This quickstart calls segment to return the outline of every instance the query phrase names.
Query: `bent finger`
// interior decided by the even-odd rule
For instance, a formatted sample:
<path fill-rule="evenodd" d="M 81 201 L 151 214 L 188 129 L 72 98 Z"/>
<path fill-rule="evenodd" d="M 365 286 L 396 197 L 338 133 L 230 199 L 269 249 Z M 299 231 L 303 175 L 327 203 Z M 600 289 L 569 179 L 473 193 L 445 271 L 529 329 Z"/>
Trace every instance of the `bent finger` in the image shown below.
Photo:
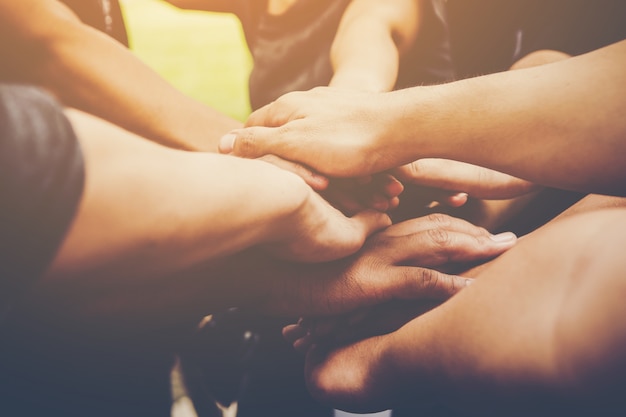
<path fill-rule="evenodd" d="M 482 227 L 476 226 L 465 220 L 447 215 L 442 213 L 434 213 L 429 215 L 407 220 L 396 224 L 390 227 L 385 231 L 384 236 L 395 236 L 399 237 L 412 235 L 432 229 L 442 229 L 460 232 L 475 235 L 489 235 L 488 231 Z"/>
<path fill-rule="evenodd" d="M 406 266 L 395 268 L 393 275 L 394 286 L 393 291 L 395 298 L 400 299 L 433 300 L 443 301 L 451 297 L 467 287 L 473 282 L 473 280 L 455 275 L 450 275 L 428 268 Z"/>
<path fill-rule="evenodd" d="M 401 261 L 415 265 L 430 267 L 438 267 L 449 263 L 468 262 L 490 259 L 510 249 L 516 242 L 515 234 L 507 232 L 496 235 L 486 234 L 476 234 L 443 229 L 431 229 L 421 233 L 417 233 L 404 237 L 405 243 L 410 249 L 404 252 L 405 258 Z M 409 255 L 410 250 L 413 254 Z"/>

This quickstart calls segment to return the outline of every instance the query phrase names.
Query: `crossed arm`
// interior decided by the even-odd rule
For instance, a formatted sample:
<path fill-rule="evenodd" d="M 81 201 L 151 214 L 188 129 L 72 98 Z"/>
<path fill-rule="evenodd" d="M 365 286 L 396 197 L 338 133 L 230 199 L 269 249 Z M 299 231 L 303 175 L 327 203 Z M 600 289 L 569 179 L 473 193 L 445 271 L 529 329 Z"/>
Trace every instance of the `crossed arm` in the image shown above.
<path fill-rule="evenodd" d="M 39 85 L 49 90 L 65 104 L 96 115 L 143 136 L 172 147 L 193 150 L 216 151 L 218 136 L 231 129 L 238 127 L 240 123 L 182 94 L 142 62 L 121 44 L 82 22 L 67 6 L 57 0 L 29 0 L 19 1 L 1 0 L 0 6 L 0 53 L 3 57 L 3 70 L 7 79 L 16 82 Z"/>
<path fill-rule="evenodd" d="M 467 279 L 434 270 L 452 260 L 464 262 L 495 257 L 516 243 L 513 234 L 496 237 L 464 221 L 441 216 L 419 219 L 392 227 L 368 241 L 358 253 L 367 236 L 391 223 L 385 214 L 365 210 L 348 219 L 334 209 L 297 176 L 262 161 L 240 159 L 214 154 L 175 150 L 147 141 L 108 123 L 78 111 L 68 110 L 67 114 L 77 134 L 86 160 L 85 189 L 75 218 L 49 270 L 23 301 L 22 306 L 42 317 L 53 314 L 66 320 L 139 320 L 145 327 L 178 320 L 196 320 L 210 312 L 233 306 L 247 307 L 274 314 L 338 314 L 397 298 L 444 300 L 465 287 Z"/>

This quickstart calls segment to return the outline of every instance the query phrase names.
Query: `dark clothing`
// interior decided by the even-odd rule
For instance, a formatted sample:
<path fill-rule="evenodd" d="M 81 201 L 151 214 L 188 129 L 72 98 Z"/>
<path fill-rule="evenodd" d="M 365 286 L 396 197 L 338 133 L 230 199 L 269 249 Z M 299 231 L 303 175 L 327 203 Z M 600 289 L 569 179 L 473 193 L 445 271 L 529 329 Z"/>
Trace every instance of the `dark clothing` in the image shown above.
<path fill-rule="evenodd" d="M 0 85 L 0 399 L 1 415 L 16 417 L 46 416 L 51 417 L 132 417 L 141 416 L 170 417 L 171 401 L 169 376 L 174 358 L 175 347 L 189 331 L 184 325 L 174 330 L 161 326 L 157 329 L 144 323 L 137 324 L 127 317 L 87 317 L 72 313 L 73 307 L 62 300 L 82 300 L 89 288 L 89 283 L 57 281 L 53 284 L 38 280 L 53 258 L 74 216 L 83 188 L 83 161 L 75 135 L 60 106 L 48 95 L 33 87 Z M 118 1 L 67 0 L 82 21 L 126 43 L 126 34 Z M 16 78 L 8 67 L 6 75 L 0 70 L 0 82 Z M 0 62 L 0 68 L 10 62 Z"/>
<path fill-rule="evenodd" d="M 2 412 L 14 417 L 23 416 L 78 417 L 141 416 L 145 415 L 169 417 L 171 403 L 169 374 L 173 361 L 174 346 L 181 342 L 179 335 L 188 333 L 186 328 L 172 330 L 163 326 L 136 325 L 131 319 L 114 315 L 86 318 L 72 312 L 72 306 L 61 300 L 77 300 L 77 305 L 88 293 L 89 283 L 84 287 L 78 282 L 57 281 L 52 285 L 44 281 L 37 282 L 54 257 L 74 217 L 83 189 L 84 165 L 76 136 L 61 107 L 48 95 L 35 87 L 0 85 L 0 298 L 3 315 L 0 324 L 0 401 Z M 64 295 L 57 298 L 56 291 Z"/>
<path fill-rule="evenodd" d="M 622 0 L 511 0 L 507 1 L 495 0 L 449 0 L 447 4 L 452 53 L 457 76 L 461 78 L 508 70 L 517 60 L 532 52 L 545 49 L 557 50 L 572 55 L 579 55 L 619 41 L 626 38 L 626 3 Z"/>
<path fill-rule="evenodd" d="M 83 161 L 77 141 L 71 126 L 54 100 L 34 87 L 0 85 L 0 311 L 6 312 L 10 304 L 24 292 L 26 288 L 41 276 L 53 258 L 69 226 L 81 196 L 83 180 Z"/>
<path fill-rule="evenodd" d="M 256 0 L 242 0 L 232 3 L 230 10 L 241 20 L 245 36 L 254 62 L 249 82 L 251 108 L 256 109 L 291 91 L 303 91 L 319 86 L 328 85 L 333 74 L 330 58 L 330 49 L 342 16 L 351 0 L 300 0 L 284 13 L 280 15 L 271 15 L 266 12 L 267 2 Z M 428 0 L 424 3 L 424 19 L 421 32 L 413 47 L 402 57 L 396 89 L 422 84 L 433 84 L 451 80 L 453 76 L 446 27 L 443 19 L 441 2 Z"/>
<path fill-rule="evenodd" d="M 230 311 L 213 317 L 210 325 L 203 328 L 181 354 L 185 374 L 193 399 L 200 408 L 212 409 L 213 397 L 227 406 L 235 398 L 238 402 L 238 415 L 244 417 L 271 415 L 275 417 L 310 417 L 333 416 L 333 410 L 313 400 L 305 388 L 303 356 L 297 354 L 281 335 L 281 330 L 284 325 L 294 322 L 297 318 L 271 318 L 239 311 Z M 234 0 L 218 11 L 234 13 L 241 21 L 247 44 L 254 61 L 249 81 L 250 106 L 256 109 L 291 91 L 304 91 L 315 87 L 328 85 L 333 75 L 330 52 L 340 21 L 351 0 L 300 0 L 281 15 L 267 14 L 267 0 Z M 396 88 L 445 82 L 454 78 L 449 50 L 447 30 L 444 19 L 445 11 L 441 0 L 424 0 L 422 11 L 424 15 L 419 36 L 410 50 L 406 51 L 401 60 Z M 254 341 L 247 340 L 243 335 L 254 335 Z"/>
<path fill-rule="evenodd" d="M 27 295 L 29 287 L 39 279 L 51 262 L 73 218 L 80 199 L 83 187 L 83 159 L 73 130 L 56 102 L 48 95 L 33 87 L 0 85 L 0 306 L 2 310 L 0 326 L 0 396 L 3 409 L 9 415 L 20 415 L 14 412 L 12 389 L 20 385 L 14 375 L 7 367 L 8 363 L 27 368 L 27 363 L 21 362 L 18 355 L 28 349 L 28 345 L 16 346 L 11 329 L 17 317 L 20 303 Z M 22 391 L 18 389 L 21 394 L 32 396 L 32 390 Z"/>
<path fill-rule="evenodd" d="M 533 51 L 544 49 L 558 50 L 571 55 L 580 55 L 622 40 L 626 38 L 626 2 L 622 0 L 534 0 L 530 5 L 521 28 L 523 35 L 520 53 L 520 58 Z"/>
<path fill-rule="evenodd" d="M 250 100 L 253 110 L 260 107 L 291 91 L 301 91 L 328 84 L 333 74 L 330 59 L 330 48 L 340 20 L 349 0 L 301 0 L 280 16 L 271 15 L 264 13 L 259 16 L 254 29 L 247 31 L 246 37 L 253 60 L 253 67 L 249 81 Z"/>

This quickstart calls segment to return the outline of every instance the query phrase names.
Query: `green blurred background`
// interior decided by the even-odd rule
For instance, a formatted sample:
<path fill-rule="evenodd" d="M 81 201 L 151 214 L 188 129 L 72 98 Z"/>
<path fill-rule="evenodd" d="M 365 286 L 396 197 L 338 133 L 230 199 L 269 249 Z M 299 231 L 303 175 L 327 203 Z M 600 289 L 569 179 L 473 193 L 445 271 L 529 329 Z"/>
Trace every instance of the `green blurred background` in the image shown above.
<path fill-rule="evenodd" d="M 131 48 L 140 58 L 159 73 L 181 91 L 239 120 L 244 120 L 250 112 L 248 96 L 248 77 L 251 66 L 251 60 L 238 19 L 232 14 L 180 10 L 161 0 L 120 0 L 127 26 Z"/>

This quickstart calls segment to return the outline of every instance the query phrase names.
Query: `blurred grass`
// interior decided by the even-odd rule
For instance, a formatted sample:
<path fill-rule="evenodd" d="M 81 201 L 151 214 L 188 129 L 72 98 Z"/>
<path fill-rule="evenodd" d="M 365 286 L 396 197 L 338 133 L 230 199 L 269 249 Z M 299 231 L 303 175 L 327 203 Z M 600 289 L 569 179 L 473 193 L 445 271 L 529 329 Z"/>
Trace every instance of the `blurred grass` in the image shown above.
<path fill-rule="evenodd" d="M 238 19 L 230 14 L 178 10 L 162 0 L 120 0 L 123 10 L 132 51 L 145 62 L 181 91 L 239 120 L 244 120 L 250 112 L 247 87 L 251 61 Z"/>

